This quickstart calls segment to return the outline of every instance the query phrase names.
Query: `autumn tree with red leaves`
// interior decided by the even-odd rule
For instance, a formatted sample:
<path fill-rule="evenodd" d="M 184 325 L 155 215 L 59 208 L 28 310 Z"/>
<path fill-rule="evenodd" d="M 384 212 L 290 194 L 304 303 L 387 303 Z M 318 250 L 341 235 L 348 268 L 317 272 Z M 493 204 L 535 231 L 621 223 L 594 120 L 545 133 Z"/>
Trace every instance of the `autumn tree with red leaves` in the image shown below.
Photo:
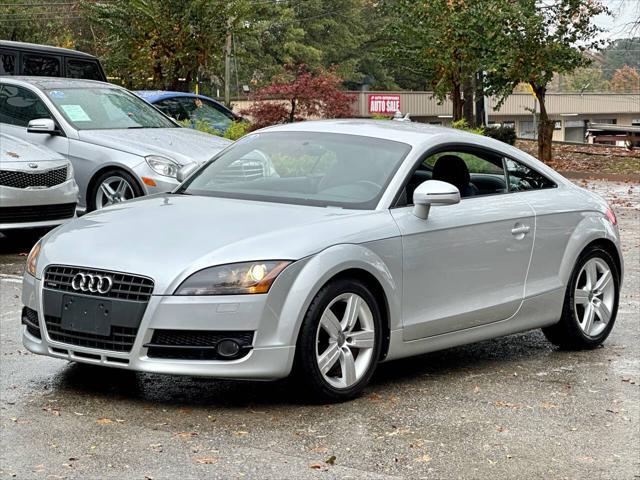
<path fill-rule="evenodd" d="M 274 77 L 272 84 L 262 88 L 252 95 L 253 105 L 241 111 L 242 115 L 249 116 L 252 120 L 254 130 L 260 128 L 276 124 L 287 123 L 313 118 L 345 118 L 353 115 L 352 106 L 355 97 L 340 90 L 342 79 L 331 70 L 319 69 L 312 71 L 305 66 L 289 67 L 285 75 Z"/>

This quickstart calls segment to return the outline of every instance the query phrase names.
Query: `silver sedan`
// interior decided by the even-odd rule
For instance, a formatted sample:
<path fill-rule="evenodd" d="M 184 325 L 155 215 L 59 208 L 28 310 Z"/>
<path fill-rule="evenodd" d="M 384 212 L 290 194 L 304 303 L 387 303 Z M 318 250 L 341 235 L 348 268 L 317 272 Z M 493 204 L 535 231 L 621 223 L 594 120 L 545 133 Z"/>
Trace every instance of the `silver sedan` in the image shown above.
<path fill-rule="evenodd" d="M 170 191 L 178 185 L 176 178 L 178 170 L 186 165 L 198 165 L 208 160 L 231 142 L 225 139 L 182 127 L 155 108 L 125 89 L 109 83 L 77 79 L 17 76 L 13 77 L 0 77 L 0 128 L 4 132 L 53 150 L 68 158 L 74 166 L 76 180 L 79 186 L 79 208 L 90 211 L 147 194 Z"/>
<path fill-rule="evenodd" d="M 313 395 L 324 400 L 343 400 L 361 392 L 381 362 L 542 327 L 547 339 L 562 348 L 587 349 L 603 343 L 614 325 L 623 270 L 616 216 L 603 199 L 572 184 L 550 168 L 517 149 L 491 139 L 440 127 L 384 121 L 335 120 L 284 125 L 259 131 L 245 137 L 191 174 L 175 191 L 107 208 L 73 221 L 45 237 L 29 255 L 23 290 L 24 345 L 32 352 L 75 361 L 141 371 L 226 378 L 275 379 L 297 373 Z M 269 158 L 275 171 L 259 175 L 239 177 L 236 172 L 252 166 L 255 158 Z"/>
<path fill-rule="evenodd" d="M 0 132 L 0 232 L 6 234 L 11 230 L 30 228 L 45 228 L 57 226 L 75 217 L 78 188 L 73 178 L 73 169 L 71 163 L 60 155 L 46 148 L 31 144 L 20 139 Z"/>

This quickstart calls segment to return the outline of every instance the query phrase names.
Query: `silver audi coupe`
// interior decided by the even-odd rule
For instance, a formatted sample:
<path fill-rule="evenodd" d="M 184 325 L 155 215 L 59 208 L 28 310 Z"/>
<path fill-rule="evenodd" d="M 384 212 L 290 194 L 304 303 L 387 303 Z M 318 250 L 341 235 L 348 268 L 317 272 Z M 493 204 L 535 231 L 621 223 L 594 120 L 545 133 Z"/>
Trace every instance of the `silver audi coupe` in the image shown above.
<path fill-rule="evenodd" d="M 513 147 L 485 137 L 439 127 L 395 121 L 335 120 L 304 122 L 267 128 L 248 135 L 193 171 L 181 170 L 182 184 L 171 192 L 128 201 L 75 219 L 44 236 L 28 256 L 23 289 L 23 344 L 34 353 L 85 363 L 149 372 L 242 379 L 279 379 L 295 372 L 318 400 L 334 401 L 352 398 L 364 388 L 380 362 L 539 328 L 553 344 L 569 349 L 587 349 L 601 344 L 612 330 L 616 314 L 623 269 L 616 215 L 600 197 L 576 186 L 539 161 Z M 237 175 L 258 158 L 267 158 L 275 168 L 255 175 Z"/>

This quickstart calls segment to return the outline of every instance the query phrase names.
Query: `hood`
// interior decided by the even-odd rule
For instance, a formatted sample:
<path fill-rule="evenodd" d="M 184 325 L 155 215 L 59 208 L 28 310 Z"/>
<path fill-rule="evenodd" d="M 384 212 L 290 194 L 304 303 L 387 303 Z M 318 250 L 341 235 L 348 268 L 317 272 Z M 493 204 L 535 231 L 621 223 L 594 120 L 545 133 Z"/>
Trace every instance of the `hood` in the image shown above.
<path fill-rule="evenodd" d="M 195 162 L 199 164 L 208 160 L 232 142 L 226 139 L 187 128 L 170 128 L 111 129 L 107 130 L 80 130 L 78 134 L 81 141 L 134 154 L 139 156 L 158 155 L 172 159 L 183 165 Z"/>
<path fill-rule="evenodd" d="M 117 271 L 148 276 L 155 280 L 155 294 L 170 293 L 187 275 L 206 267 L 244 261 L 273 260 L 297 260 L 339 243 L 360 243 L 397 235 L 397 228 L 388 211 L 359 211 L 196 196 L 159 194 L 130 201 L 91 213 L 67 223 L 53 231 L 45 239 L 38 263 L 38 277 L 47 265 L 58 264 Z"/>
<path fill-rule="evenodd" d="M 0 164 L 30 162 L 56 161 L 59 164 L 61 160 L 66 163 L 65 158 L 53 151 L 45 147 L 30 143 L 16 137 L 4 133 L 0 133 Z"/>

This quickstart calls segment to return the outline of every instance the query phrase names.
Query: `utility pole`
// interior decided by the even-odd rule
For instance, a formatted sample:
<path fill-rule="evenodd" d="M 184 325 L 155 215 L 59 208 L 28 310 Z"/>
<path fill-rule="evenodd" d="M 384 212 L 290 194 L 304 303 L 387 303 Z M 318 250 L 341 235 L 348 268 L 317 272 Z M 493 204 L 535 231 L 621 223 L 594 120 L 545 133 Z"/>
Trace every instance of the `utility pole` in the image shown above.
<path fill-rule="evenodd" d="M 230 16 L 227 21 L 227 27 L 225 49 L 224 56 L 225 54 L 225 64 L 224 87 L 224 102 L 227 108 L 231 108 L 230 93 L 231 65 L 232 39 L 232 26 L 233 20 Z"/>

